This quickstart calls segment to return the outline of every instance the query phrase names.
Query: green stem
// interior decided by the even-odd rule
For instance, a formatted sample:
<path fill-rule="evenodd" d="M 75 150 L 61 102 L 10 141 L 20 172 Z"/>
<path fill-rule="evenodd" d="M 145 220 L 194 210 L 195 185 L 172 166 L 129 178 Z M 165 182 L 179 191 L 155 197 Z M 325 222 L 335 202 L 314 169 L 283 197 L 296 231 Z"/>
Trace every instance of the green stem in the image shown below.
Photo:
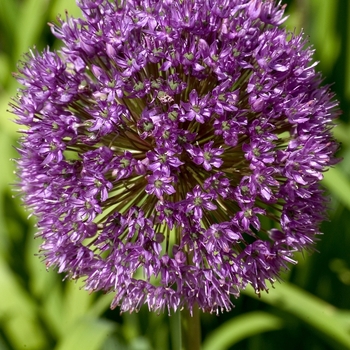
<path fill-rule="evenodd" d="M 182 344 L 182 350 L 201 350 L 201 339 L 200 316 L 198 306 L 194 306 L 192 316 L 191 317 L 190 310 L 186 309 L 181 312 Z"/>
<path fill-rule="evenodd" d="M 182 350 L 182 344 L 181 323 L 181 313 L 179 310 L 169 317 L 170 324 L 171 342 L 171 349 L 176 350 Z"/>

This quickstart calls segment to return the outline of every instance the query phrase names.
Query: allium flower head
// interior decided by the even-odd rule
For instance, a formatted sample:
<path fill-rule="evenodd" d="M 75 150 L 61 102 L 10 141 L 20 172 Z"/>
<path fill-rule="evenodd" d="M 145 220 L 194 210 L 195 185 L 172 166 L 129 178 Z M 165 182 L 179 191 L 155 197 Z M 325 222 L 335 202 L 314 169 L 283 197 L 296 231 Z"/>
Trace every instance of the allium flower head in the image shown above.
<path fill-rule="evenodd" d="M 293 252 L 311 247 L 319 233 L 319 225 L 325 217 L 326 201 L 319 183 L 325 170 L 336 162 L 334 155 L 337 148 L 330 131 L 338 111 L 328 87 L 320 87 L 321 77 L 315 70 L 311 50 L 303 36 L 287 32 L 282 28 L 284 7 L 271 0 L 78 0 L 84 19 L 60 18 L 58 26 L 51 25 L 52 33 L 64 43 L 60 51 L 29 52 L 20 68 L 19 81 L 23 85 L 12 107 L 19 124 L 25 125 L 20 142 L 18 166 L 19 188 L 26 205 L 38 219 L 38 235 L 43 239 L 41 253 L 48 267 L 52 266 L 74 279 L 82 277 L 88 290 L 115 292 L 112 307 L 120 306 L 122 311 L 135 311 L 145 304 L 153 311 L 172 310 L 197 305 L 205 311 L 218 312 L 233 307 L 229 296 L 237 297 L 249 283 L 258 292 L 268 289 L 266 281 L 273 282 L 293 258 Z"/>

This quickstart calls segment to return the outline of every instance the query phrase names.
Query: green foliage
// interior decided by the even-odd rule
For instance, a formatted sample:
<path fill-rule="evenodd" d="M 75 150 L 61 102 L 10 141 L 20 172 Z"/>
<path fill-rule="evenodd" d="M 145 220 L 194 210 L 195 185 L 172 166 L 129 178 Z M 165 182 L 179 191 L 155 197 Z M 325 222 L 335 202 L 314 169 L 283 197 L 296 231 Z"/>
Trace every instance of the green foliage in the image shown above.
<path fill-rule="evenodd" d="M 57 13 L 64 15 L 66 9 L 75 16 L 80 15 L 74 0 L 0 0 L 0 161 L 2 165 L 0 183 L 0 349 L 61 350 L 81 349 L 100 350 L 164 350 L 178 348 L 178 341 L 169 335 L 178 322 L 175 316 L 149 314 L 145 308 L 138 314 L 120 316 L 117 310 L 109 311 L 109 305 L 113 295 L 91 295 L 81 289 L 81 283 L 62 282 L 61 277 L 51 271 L 46 271 L 45 266 L 36 255 L 40 242 L 33 239 L 33 220 L 28 220 L 17 197 L 13 198 L 10 184 L 15 182 L 14 165 L 9 159 L 17 157 L 15 149 L 18 126 L 12 122 L 13 116 L 6 111 L 11 96 L 15 95 L 17 86 L 10 73 L 16 70 L 16 63 L 23 53 L 35 45 L 41 50 L 47 45 L 56 47 L 56 43 L 50 33 L 47 22 L 54 22 Z M 285 274 L 284 281 L 259 299 L 250 288 L 240 299 L 234 301 L 237 307 L 230 313 L 217 317 L 213 315 L 202 315 L 203 350 L 246 349 L 306 349 L 311 350 L 350 349 L 350 261 L 349 257 L 350 237 L 350 123 L 350 44 L 348 37 L 350 26 L 348 19 L 350 8 L 348 0 L 329 1 L 311 0 L 289 0 L 288 12 L 290 16 L 287 25 L 291 31 L 304 28 L 316 50 L 316 59 L 320 61 L 319 68 L 324 74 L 327 83 L 335 82 L 333 88 L 341 102 L 343 113 L 334 134 L 343 144 L 338 156 L 345 160 L 325 174 L 324 184 L 332 196 L 330 220 L 323 228 L 325 234 L 316 247 L 321 252 L 300 257 L 298 265 Z"/>
<path fill-rule="evenodd" d="M 252 312 L 245 313 L 229 320 L 208 335 L 203 344 L 203 350 L 209 350 L 213 349 L 218 350 L 223 350 L 227 349 L 232 345 L 248 337 L 268 331 L 280 330 L 283 326 L 283 320 L 279 317 L 273 315 L 269 313 L 260 311 L 254 311 Z"/>

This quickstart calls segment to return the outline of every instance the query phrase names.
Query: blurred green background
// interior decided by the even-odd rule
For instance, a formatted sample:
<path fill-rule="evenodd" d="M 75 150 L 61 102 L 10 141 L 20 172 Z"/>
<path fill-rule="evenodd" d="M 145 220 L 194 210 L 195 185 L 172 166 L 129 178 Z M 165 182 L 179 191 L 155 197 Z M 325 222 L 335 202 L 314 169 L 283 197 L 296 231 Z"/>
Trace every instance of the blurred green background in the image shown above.
<path fill-rule="evenodd" d="M 40 242 L 33 239 L 34 222 L 22 208 L 18 197 L 13 198 L 10 184 L 16 180 L 13 173 L 15 164 L 9 159 L 17 157 L 15 149 L 18 126 L 11 121 L 14 117 L 6 111 L 11 97 L 16 93 L 17 83 L 11 76 L 21 55 L 34 45 L 40 50 L 47 46 L 58 47 L 59 43 L 51 35 L 47 22 L 55 21 L 57 13 L 64 15 L 65 10 L 77 17 L 80 13 L 73 0 L 0 0 L 0 192 L 0 350 L 20 349 L 39 350 L 53 349 L 58 350 L 106 350 L 110 349 L 127 350 L 160 350 L 175 349 L 176 339 L 171 336 L 174 318 L 163 315 L 157 316 L 144 309 L 138 314 L 119 314 L 118 310 L 108 310 L 112 295 L 90 294 L 81 289 L 79 283 L 65 281 L 53 271 L 47 272 L 43 263 L 35 256 Z M 320 62 L 317 68 L 323 72 L 325 83 L 332 83 L 343 112 L 334 133 L 342 145 L 340 155 L 345 160 L 325 175 L 324 184 L 332 197 L 330 221 L 323 224 L 324 235 L 317 245 L 319 253 L 298 255 L 299 264 L 283 276 L 284 284 L 276 283 L 275 288 L 258 299 L 249 288 L 235 303 L 236 307 L 232 312 L 221 315 L 201 315 L 203 350 L 245 349 L 249 350 L 270 349 L 306 349 L 311 350 L 350 349 L 350 107 L 350 0 L 290 0 L 286 11 L 290 16 L 286 24 L 289 29 L 298 33 L 302 27 L 316 50 L 314 59 Z"/>

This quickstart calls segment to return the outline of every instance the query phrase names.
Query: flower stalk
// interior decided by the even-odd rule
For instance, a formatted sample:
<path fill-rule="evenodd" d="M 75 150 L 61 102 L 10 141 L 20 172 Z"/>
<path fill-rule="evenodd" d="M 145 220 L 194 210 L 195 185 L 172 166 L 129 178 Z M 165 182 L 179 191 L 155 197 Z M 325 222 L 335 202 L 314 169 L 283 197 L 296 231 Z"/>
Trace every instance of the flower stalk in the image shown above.
<path fill-rule="evenodd" d="M 201 350 L 201 334 L 200 317 L 200 313 L 199 308 L 195 306 L 191 314 L 189 310 L 184 309 L 181 313 L 182 338 L 183 350 Z"/>

